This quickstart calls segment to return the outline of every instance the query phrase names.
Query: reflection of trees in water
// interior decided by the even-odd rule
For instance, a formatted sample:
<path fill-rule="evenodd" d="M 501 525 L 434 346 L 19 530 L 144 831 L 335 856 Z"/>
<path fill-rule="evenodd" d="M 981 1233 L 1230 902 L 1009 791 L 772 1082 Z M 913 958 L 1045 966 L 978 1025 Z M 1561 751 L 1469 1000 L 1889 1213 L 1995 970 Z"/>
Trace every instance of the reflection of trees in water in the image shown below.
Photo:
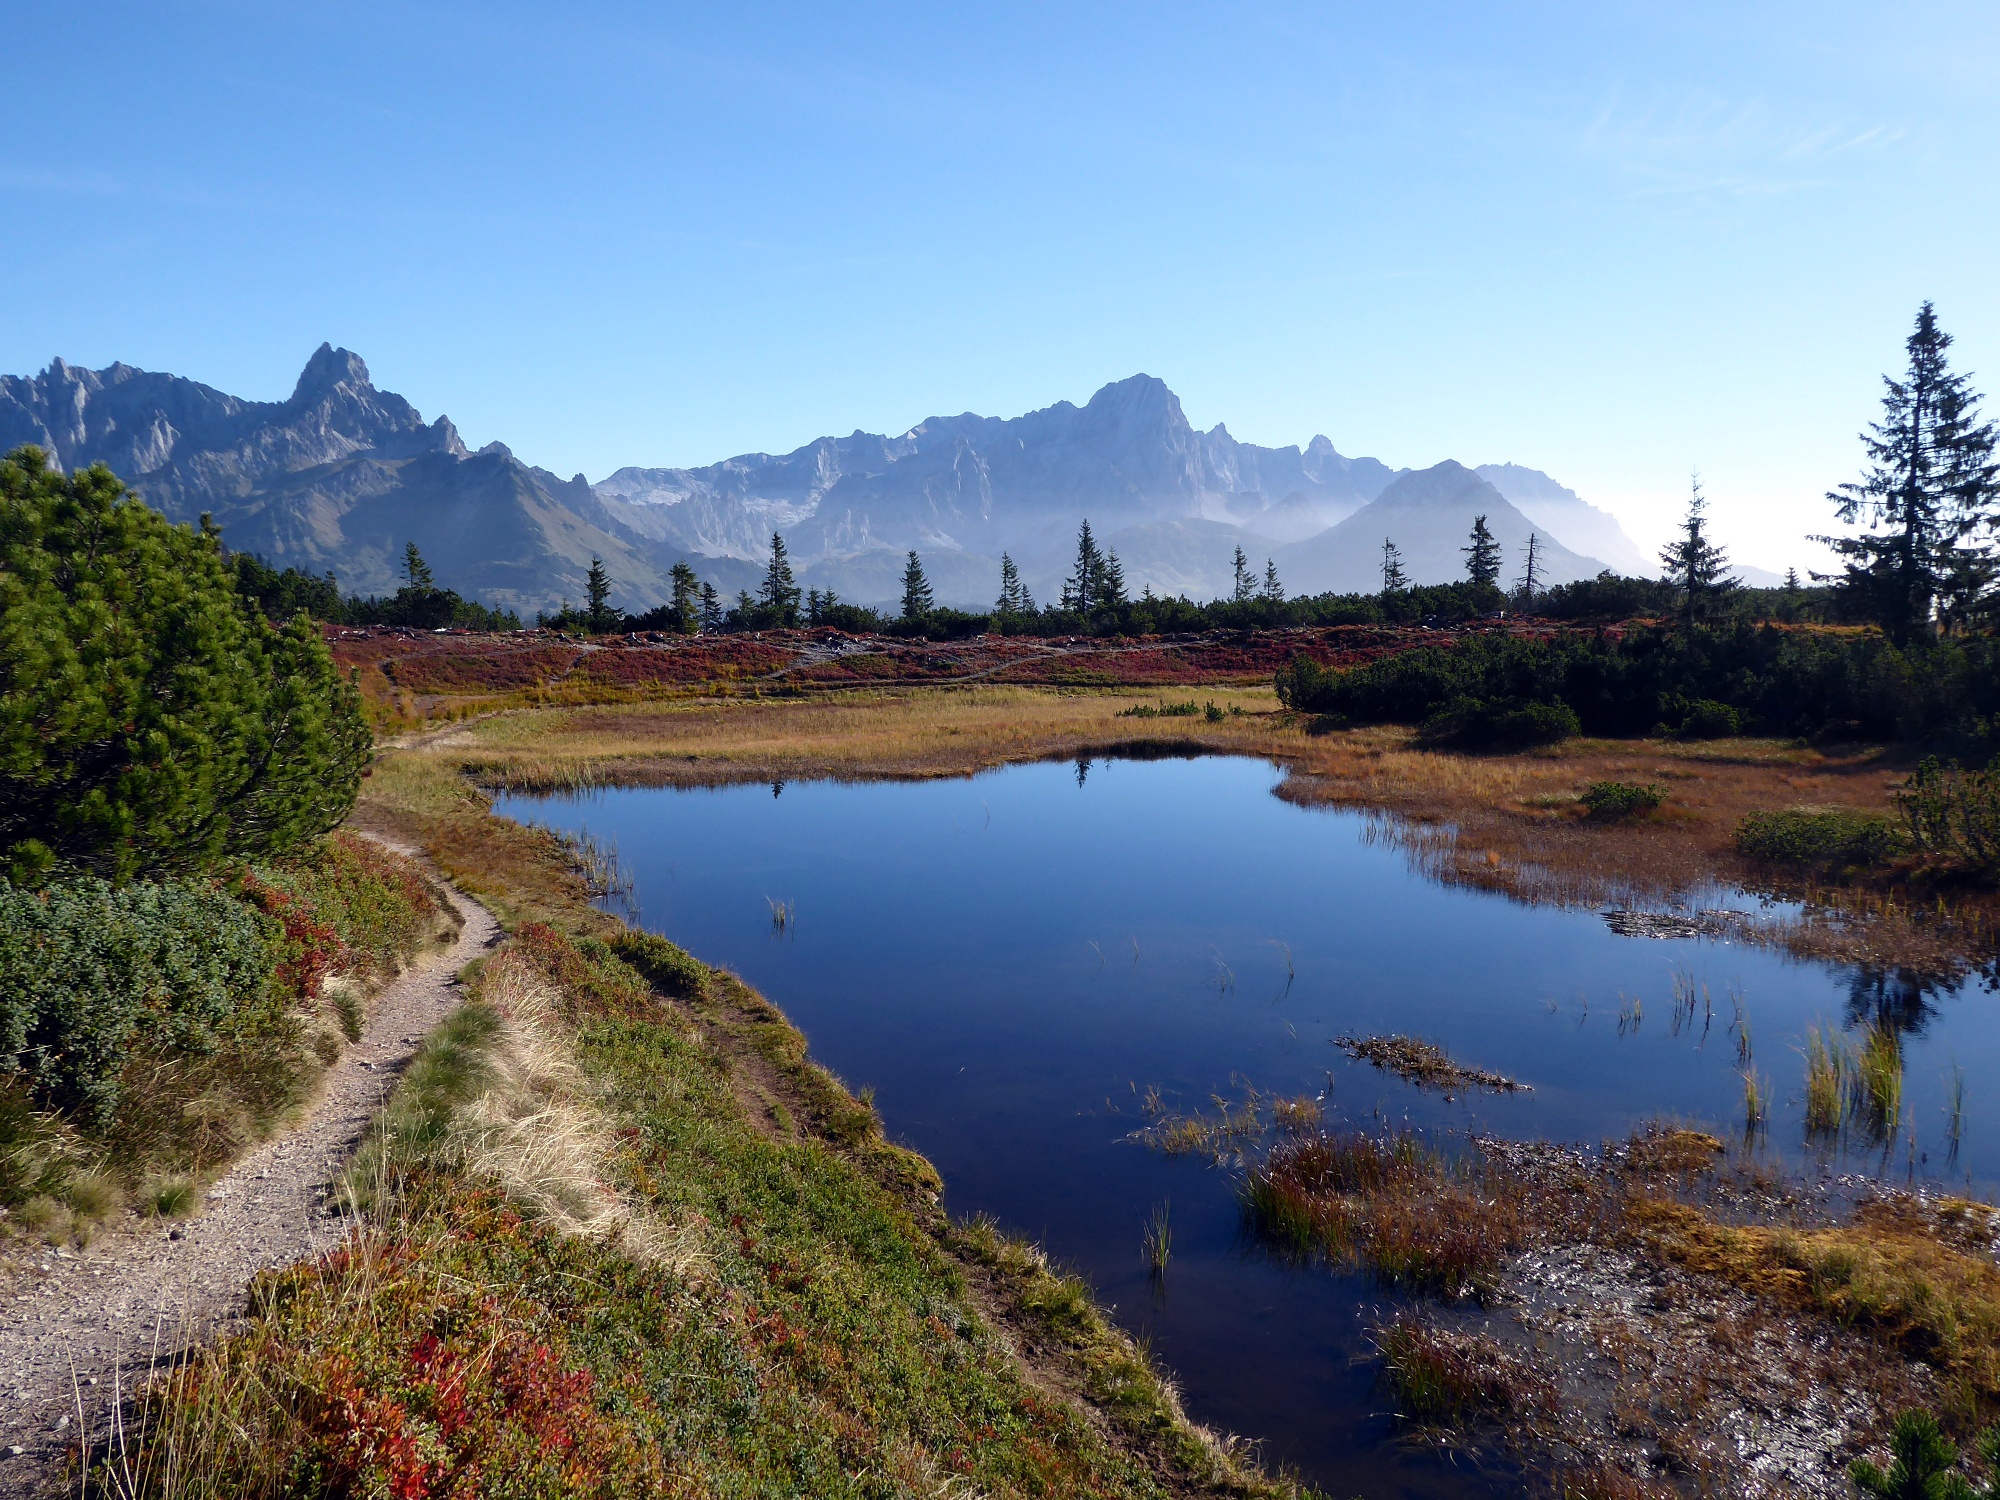
<path fill-rule="evenodd" d="M 1864 966 L 1849 971 L 1847 1009 L 1849 1027 L 1882 1026 L 1913 1035 L 1920 1034 L 1936 1013 L 1938 998 L 1955 990 L 1962 980 L 1962 975 L 1920 974 L 1901 969 Z"/>

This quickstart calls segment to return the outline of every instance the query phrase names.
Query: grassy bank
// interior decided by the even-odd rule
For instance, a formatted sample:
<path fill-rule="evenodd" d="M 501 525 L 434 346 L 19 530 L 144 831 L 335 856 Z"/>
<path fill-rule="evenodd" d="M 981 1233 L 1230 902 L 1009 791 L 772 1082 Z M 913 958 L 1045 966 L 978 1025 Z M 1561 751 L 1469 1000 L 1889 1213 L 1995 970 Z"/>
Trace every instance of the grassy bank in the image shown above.
<path fill-rule="evenodd" d="M 873 1111 L 807 1058 L 802 1036 L 742 983 L 597 912 L 560 844 L 489 815 L 443 749 L 392 754 L 372 778 L 363 817 L 406 830 L 505 914 L 511 939 L 473 974 L 470 1004 L 426 1043 L 349 1177 L 348 1194 L 360 1208 L 342 1251 L 259 1282 L 249 1331 L 203 1355 L 147 1398 L 142 1429 L 115 1461 L 131 1492 L 162 1495 L 396 1494 L 1247 1495 L 1296 1493 L 1185 1421 L 1171 1389 L 1074 1281 L 985 1224 L 952 1223 L 936 1206 L 937 1180 L 926 1162 L 884 1140 Z"/>
<path fill-rule="evenodd" d="M 202 1183 L 277 1129 L 310 1099 L 324 1071 L 359 1034 L 371 995 L 410 962 L 457 930 L 456 910 L 417 863 L 346 831 L 284 860 L 233 869 L 215 877 L 115 888 L 87 880 L 16 894 L 0 938 L 6 964 L 4 1014 L 19 1059 L 0 1094 L 0 1234 L 55 1244 L 85 1240 L 128 1215 L 175 1215 L 192 1209 Z"/>

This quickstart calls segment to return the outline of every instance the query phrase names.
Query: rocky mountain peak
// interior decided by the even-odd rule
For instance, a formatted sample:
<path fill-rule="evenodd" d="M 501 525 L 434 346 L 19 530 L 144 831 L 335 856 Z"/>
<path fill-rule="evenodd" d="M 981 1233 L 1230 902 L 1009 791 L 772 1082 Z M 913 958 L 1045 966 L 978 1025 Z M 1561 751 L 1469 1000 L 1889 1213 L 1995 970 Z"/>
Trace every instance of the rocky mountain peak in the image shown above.
<path fill-rule="evenodd" d="M 365 362 L 357 355 L 345 349 L 337 349 L 324 341 L 309 359 L 300 375 L 291 398 L 292 404 L 301 405 L 324 399 L 344 386 L 353 391 L 372 391 L 372 382 Z"/>

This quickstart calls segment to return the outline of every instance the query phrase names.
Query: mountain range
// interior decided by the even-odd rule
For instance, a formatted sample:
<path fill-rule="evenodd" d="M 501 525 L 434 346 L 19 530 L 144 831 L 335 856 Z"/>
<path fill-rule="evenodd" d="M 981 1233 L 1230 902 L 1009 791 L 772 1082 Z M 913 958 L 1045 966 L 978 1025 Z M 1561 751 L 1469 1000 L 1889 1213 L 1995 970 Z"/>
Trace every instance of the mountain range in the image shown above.
<path fill-rule="evenodd" d="M 1055 599 L 1083 518 L 1123 562 L 1129 587 L 1204 599 L 1226 593 L 1238 545 L 1260 571 L 1269 558 L 1291 594 L 1379 588 L 1383 540 L 1395 541 L 1412 582 L 1456 579 L 1473 516 L 1483 513 L 1505 551 L 1511 581 L 1532 531 L 1550 584 L 1602 571 L 1655 572 L 1615 521 L 1539 471 L 1510 464 L 1395 470 L 1376 459 L 1344 457 L 1324 435 L 1299 448 L 1241 443 L 1221 425 L 1199 432 L 1164 382 L 1143 374 L 1104 386 L 1083 407 L 1064 401 L 1020 417 L 934 416 L 899 436 L 824 437 L 784 455 L 745 454 L 700 468 L 624 467 L 595 484 L 522 463 L 500 442 L 470 451 L 445 416 L 428 423 L 403 397 L 375 388 L 360 357 L 322 344 L 285 401 L 245 401 L 189 379 L 118 364 L 89 371 L 56 359 L 37 377 L 0 377 L 0 450 L 36 442 L 67 470 L 102 461 L 175 521 L 211 515 L 230 546 L 315 573 L 331 571 L 350 592 L 393 592 L 405 542 L 415 540 L 442 585 L 525 614 L 580 600 L 591 557 L 604 558 L 618 605 L 639 611 L 666 597 L 668 569 L 682 557 L 727 596 L 760 577 L 773 530 L 784 533 L 800 582 L 863 604 L 896 600 L 906 551 L 918 550 L 940 602 L 985 608 L 997 590 L 1000 553 L 1010 552 L 1039 599 Z"/>

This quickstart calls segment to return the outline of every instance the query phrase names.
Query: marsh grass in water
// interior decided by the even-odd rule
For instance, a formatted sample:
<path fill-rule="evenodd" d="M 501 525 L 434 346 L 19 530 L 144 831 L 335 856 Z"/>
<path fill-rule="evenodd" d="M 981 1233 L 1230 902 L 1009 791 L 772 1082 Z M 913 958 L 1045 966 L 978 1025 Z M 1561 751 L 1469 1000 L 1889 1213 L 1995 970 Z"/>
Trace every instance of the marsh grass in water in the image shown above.
<path fill-rule="evenodd" d="M 1532 1087 L 1500 1073 L 1454 1062 L 1438 1045 L 1403 1035 L 1361 1037 L 1347 1036 L 1336 1038 L 1332 1044 L 1353 1059 L 1367 1062 L 1381 1070 L 1391 1072 L 1416 1086 L 1443 1089 L 1475 1087 L 1497 1092 L 1530 1092 Z"/>
<path fill-rule="evenodd" d="M 1153 1210 L 1142 1233 L 1142 1253 L 1152 1276 L 1157 1278 L 1163 1275 L 1170 1259 L 1172 1238 L 1170 1220 L 1170 1204 L 1163 1204 Z"/>

